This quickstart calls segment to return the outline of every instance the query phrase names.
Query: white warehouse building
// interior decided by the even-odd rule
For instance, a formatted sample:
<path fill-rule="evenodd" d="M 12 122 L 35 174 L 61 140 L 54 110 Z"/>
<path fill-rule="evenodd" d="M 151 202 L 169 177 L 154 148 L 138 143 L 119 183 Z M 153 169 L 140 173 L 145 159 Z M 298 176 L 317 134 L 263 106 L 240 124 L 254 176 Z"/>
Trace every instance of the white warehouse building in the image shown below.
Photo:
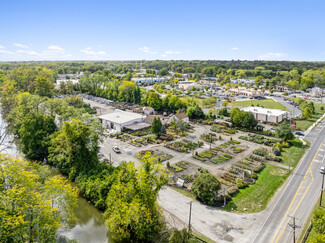
<path fill-rule="evenodd" d="M 250 112 L 255 116 L 256 120 L 264 122 L 273 123 L 277 124 L 283 120 L 287 118 L 288 112 L 277 109 L 268 109 L 260 107 L 246 107 L 241 109 L 242 110 L 246 112 Z"/>
<path fill-rule="evenodd" d="M 123 128 L 132 125 L 145 122 L 144 121 L 144 117 L 140 114 L 131 112 L 127 112 L 115 109 L 113 113 L 106 114 L 101 116 L 99 116 L 99 118 L 102 122 L 104 128 L 117 132 L 121 132 Z"/>
<path fill-rule="evenodd" d="M 140 84 L 138 85 L 145 84 L 151 84 L 164 82 L 166 80 L 163 78 L 132 78 L 132 82 L 133 80 L 134 82 Z"/>

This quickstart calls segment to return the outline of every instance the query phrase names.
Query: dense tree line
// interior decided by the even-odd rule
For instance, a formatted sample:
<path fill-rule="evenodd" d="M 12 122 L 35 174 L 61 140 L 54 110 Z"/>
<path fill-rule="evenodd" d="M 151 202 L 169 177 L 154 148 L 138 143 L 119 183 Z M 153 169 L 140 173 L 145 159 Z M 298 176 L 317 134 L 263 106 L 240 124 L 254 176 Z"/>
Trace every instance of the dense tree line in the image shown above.
<path fill-rule="evenodd" d="M 98 158 L 99 144 L 103 133 L 102 126 L 97 118 L 91 115 L 91 109 L 85 105 L 80 97 L 54 98 L 43 96 L 35 89 L 27 87 L 34 87 L 39 76 L 43 75 L 44 69 L 39 69 L 31 79 L 25 72 L 9 71 L 1 86 L 1 106 L 3 113 L 3 117 L 8 123 L 11 130 L 19 140 L 19 146 L 29 160 L 43 162 L 53 165 L 66 175 L 77 183 L 81 194 L 90 200 L 100 209 L 105 210 L 105 223 L 113 238 L 119 240 L 131 239 L 138 242 L 152 242 L 153 238 L 164 228 L 164 222 L 156 201 L 160 188 L 168 181 L 168 176 L 162 165 L 152 160 L 150 153 L 142 157 L 142 166 L 136 168 L 132 162 L 125 162 L 116 168 L 106 163 L 101 163 Z M 46 219 L 53 221 L 54 226 L 49 233 L 44 231 L 44 241 L 53 239 L 58 226 L 58 222 L 63 222 L 57 213 L 49 211 L 45 218 L 39 217 L 40 222 L 33 220 L 19 227 L 15 233 L 5 224 L 1 225 L 9 230 L 2 239 L 16 241 L 14 237 L 19 236 L 19 232 L 30 232 L 31 237 L 37 237 L 35 224 L 46 223 Z M 30 217 L 33 203 L 39 203 L 27 194 L 27 198 L 34 200 L 28 202 L 24 199 L 20 202 L 31 207 L 20 213 L 28 213 L 23 217 Z M 62 192 L 58 187 L 64 185 L 56 178 L 52 187 L 47 186 L 56 199 L 55 193 Z M 7 202 L 0 198 L 0 215 L 6 217 L 8 212 Z M 3 191 L 3 178 L 0 178 L 0 195 Z M 35 188 L 44 192 L 41 184 L 36 184 Z M 128 95 L 127 91 L 120 90 L 119 94 Z M 12 183 L 21 188 L 19 180 Z M 46 205 L 41 204 L 44 210 L 48 210 Z M 57 217 L 52 220 L 50 212 Z M 29 241 L 21 237 L 19 241 Z M 29 181 L 26 185 L 34 186 Z M 35 181 L 32 177 L 27 175 L 29 179 Z M 12 193 L 6 189 L 4 193 Z M 11 76 L 14 72 L 17 76 Z M 40 195 L 34 195 L 39 199 Z M 29 85 L 19 85 L 25 83 Z M 47 203 L 48 201 L 40 199 Z"/>

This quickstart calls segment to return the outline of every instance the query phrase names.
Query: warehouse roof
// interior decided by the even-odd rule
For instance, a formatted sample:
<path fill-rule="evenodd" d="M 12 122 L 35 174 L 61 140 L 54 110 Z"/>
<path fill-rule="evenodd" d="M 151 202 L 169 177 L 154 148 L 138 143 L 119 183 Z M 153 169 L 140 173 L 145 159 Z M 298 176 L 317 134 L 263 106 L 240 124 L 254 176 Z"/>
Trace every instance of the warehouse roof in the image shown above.
<path fill-rule="evenodd" d="M 100 118 L 100 119 L 109 121 L 115 123 L 121 124 L 125 123 L 138 119 L 143 119 L 143 116 L 137 113 L 116 110 L 112 113 L 106 114 L 98 117 Z"/>

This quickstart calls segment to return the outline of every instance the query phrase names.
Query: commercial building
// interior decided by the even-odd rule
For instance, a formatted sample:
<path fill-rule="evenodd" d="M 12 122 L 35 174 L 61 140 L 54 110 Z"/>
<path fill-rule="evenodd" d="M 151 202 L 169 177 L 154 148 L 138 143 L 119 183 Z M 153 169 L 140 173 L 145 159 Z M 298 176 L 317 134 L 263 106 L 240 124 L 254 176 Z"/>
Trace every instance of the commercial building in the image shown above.
<path fill-rule="evenodd" d="M 192 87 L 199 88 L 202 86 L 196 83 L 197 82 L 189 81 L 181 81 L 178 83 L 178 87 L 179 89 L 188 90 L 194 88 Z"/>
<path fill-rule="evenodd" d="M 246 112 L 250 112 L 255 116 L 256 120 L 263 122 L 272 123 L 278 124 L 278 123 L 287 118 L 288 112 L 277 109 L 268 109 L 260 107 L 246 107 L 241 109 L 242 110 Z"/>
<path fill-rule="evenodd" d="M 232 88 L 228 90 L 228 93 L 231 94 L 240 96 L 253 97 L 251 96 L 261 95 L 262 93 L 262 91 L 261 90 L 249 89 L 243 87 L 240 87 L 236 88 Z"/>
<path fill-rule="evenodd" d="M 134 82 L 140 84 L 138 85 L 148 84 L 161 83 L 165 81 L 165 79 L 163 78 L 132 78 L 132 82 L 133 80 Z"/>
<path fill-rule="evenodd" d="M 120 132 L 124 129 L 122 128 L 128 128 L 128 126 L 137 124 L 137 126 L 135 127 L 144 128 L 138 124 L 144 122 L 144 118 L 145 117 L 140 114 L 118 110 L 117 109 L 112 113 L 107 114 L 100 116 L 99 117 L 99 118 L 102 122 L 104 128 L 111 130 L 111 131 Z"/>

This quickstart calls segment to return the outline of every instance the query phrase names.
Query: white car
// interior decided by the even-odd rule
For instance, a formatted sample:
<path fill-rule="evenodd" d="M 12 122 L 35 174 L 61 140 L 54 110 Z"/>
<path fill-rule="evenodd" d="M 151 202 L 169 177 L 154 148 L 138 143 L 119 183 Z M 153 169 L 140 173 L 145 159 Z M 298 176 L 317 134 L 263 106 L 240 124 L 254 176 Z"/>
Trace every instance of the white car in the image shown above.
<path fill-rule="evenodd" d="M 322 175 L 323 174 L 325 173 L 325 167 L 323 166 L 322 166 L 319 171 Z"/>
<path fill-rule="evenodd" d="M 119 153 L 121 153 L 120 149 L 116 146 L 113 146 L 112 148 L 114 152 Z"/>

